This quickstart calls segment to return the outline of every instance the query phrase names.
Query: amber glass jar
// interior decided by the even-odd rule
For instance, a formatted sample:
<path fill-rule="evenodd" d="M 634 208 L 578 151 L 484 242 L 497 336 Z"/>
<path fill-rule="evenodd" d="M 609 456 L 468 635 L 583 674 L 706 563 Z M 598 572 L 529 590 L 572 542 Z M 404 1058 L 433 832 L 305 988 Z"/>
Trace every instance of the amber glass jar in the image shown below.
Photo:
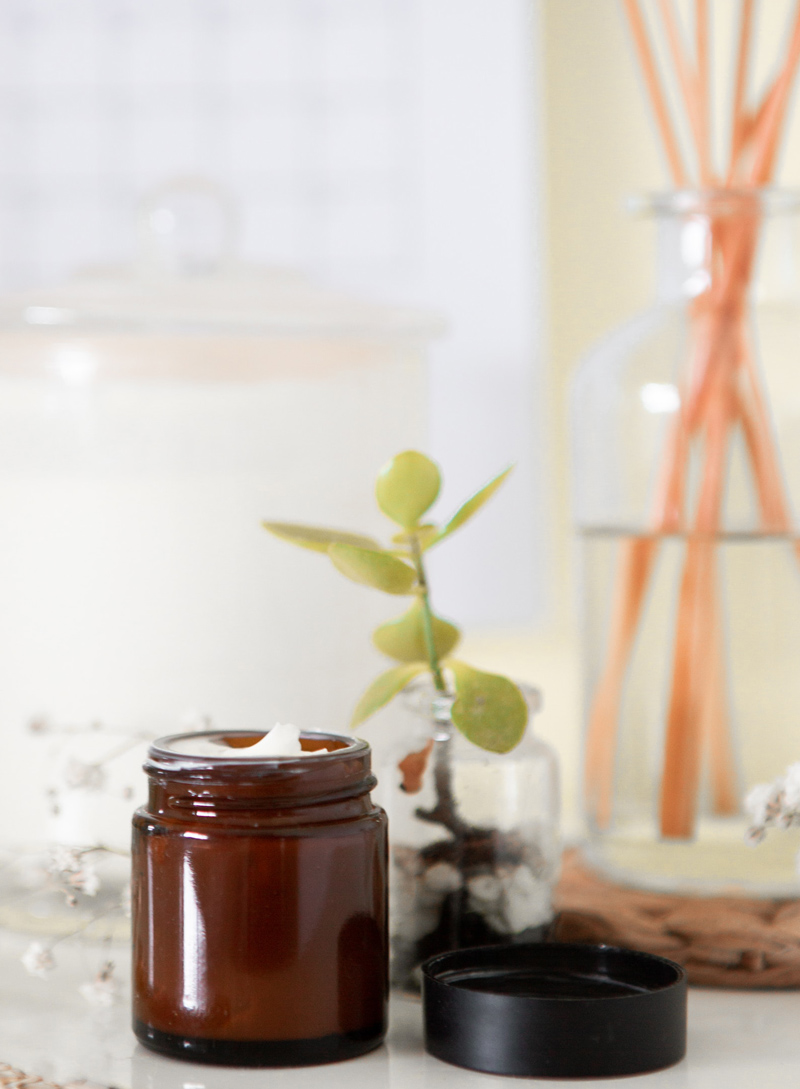
<path fill-rule="evenodd" d="M 370 748 L 365 742 L 321 733 L 301 736 L 305 752 L 329 748 L 313 756 L 246 758 L 235 753 L 261 736 L 246 732 L 202 735 L 203 742 L 220 741 L 223 757 L 190 755 L 192 736 L 164 738 L 151 747 L 145 769 L 150 779 L 149 802 L 133 819 L 133 1013 L 135 1033 L 143 1044 L 170 1056 L 235 1065 L 303 1065 L 351 1058 L 379 1045 L 385 1033 L 387 987 L 386 816 L 369 798 L 373 785 Z"/>

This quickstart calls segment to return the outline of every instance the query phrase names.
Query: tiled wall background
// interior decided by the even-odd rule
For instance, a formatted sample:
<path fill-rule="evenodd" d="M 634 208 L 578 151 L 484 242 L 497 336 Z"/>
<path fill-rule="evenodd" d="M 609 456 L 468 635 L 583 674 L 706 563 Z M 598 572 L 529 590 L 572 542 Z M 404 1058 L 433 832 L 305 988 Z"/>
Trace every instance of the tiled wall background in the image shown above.
<path fill-rule="evenodd" d="M 171 175 L 200 174 L 226 185 L 240 202 L 244 255 L 255 259 L 292 262 L 323 273 L 380 276 L 413 262 L 414 182 L 411 114 L 414 110 L 414 0 L 58 0 L 0 0 L 0 288 L 57 280 L 78 265 L 130 258 L 134 249 L 133 209 L 142 194 Z"/>
<path fill-rule="evenodd" d="M 0 292 L 60 281 L 79 266 L 130 261 L 136 256 L 135 211 L 144 194 L 176 175 L 202 175 L 228 188 L 240 208 L 242 256 L 252 260 L 290 265 L 378 297 L 428 305 L 447 315 L 452 333 L 433 349 L 430 448 L 446 467 L 454 504 L 511 460 L 519 464 L 507 494 L 496 500 L 494 519 L 477 522 L 466 542 L 455 542 L 437 577 L 439 604 L 464 620 L 489 624 L 528 621 L 543 613 L 547 583 L 542 427 L 537 401 L 538 288 L 534 93 L 536 0 L 0 0 Z"/>

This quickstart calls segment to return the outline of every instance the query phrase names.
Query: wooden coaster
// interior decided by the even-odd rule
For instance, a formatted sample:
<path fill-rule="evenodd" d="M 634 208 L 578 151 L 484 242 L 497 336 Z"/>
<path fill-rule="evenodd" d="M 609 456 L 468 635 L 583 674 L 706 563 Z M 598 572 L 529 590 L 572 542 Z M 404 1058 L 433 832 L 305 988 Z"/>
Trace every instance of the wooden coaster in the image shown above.
<path fill-rule="evenodd" d="M 684 965 L 692 984 L 738 988 L 781 988 L 800 987 L 800 899 L 750 899 L 720 896 L 709 897 L 663 894 L 619 886 L 587 867 L 576 850 L 565 852 L 561 879 L 555 894 L 556 918 L 554 940 L 569 942 L 600 942 L 662 955 Z"/>

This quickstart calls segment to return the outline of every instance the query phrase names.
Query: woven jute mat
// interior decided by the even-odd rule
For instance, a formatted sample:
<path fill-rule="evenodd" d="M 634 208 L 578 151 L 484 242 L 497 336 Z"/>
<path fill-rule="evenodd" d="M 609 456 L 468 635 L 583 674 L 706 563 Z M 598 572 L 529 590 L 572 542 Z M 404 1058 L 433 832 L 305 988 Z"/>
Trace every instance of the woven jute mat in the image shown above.
<path fill-rule="evenodd" d="M 558 915 L 554 929 L 554 940 L 570 942 L 600 942 L 662 955 L 683 964 L 692 984 L 738 988 L 800 988 L 800 899 L 775 900 L 670 895 L 618 886 L 583 864 L 577 851 L 566 852 L 555 900 Z"/>

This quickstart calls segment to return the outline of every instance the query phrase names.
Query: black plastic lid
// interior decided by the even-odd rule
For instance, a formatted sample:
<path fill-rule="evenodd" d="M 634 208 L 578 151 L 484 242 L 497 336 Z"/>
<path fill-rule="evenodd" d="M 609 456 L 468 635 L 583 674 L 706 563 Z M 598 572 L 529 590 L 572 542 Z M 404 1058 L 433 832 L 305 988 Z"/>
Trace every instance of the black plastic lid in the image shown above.
<path fill-rule="evenodd" d="M 423 992 L 426 1050 L 437 1058 L 459 1066 L 494 1074 L 547 1077 L 605 1077 L 643 1073 L 671 1065 L 683 1058 L 686 1048 L 686 974 L 681 966 L 658 956 L 608 946 L 546 943 L 488 946 L 464 949 L 433 957 L 423 964 Z"/>

